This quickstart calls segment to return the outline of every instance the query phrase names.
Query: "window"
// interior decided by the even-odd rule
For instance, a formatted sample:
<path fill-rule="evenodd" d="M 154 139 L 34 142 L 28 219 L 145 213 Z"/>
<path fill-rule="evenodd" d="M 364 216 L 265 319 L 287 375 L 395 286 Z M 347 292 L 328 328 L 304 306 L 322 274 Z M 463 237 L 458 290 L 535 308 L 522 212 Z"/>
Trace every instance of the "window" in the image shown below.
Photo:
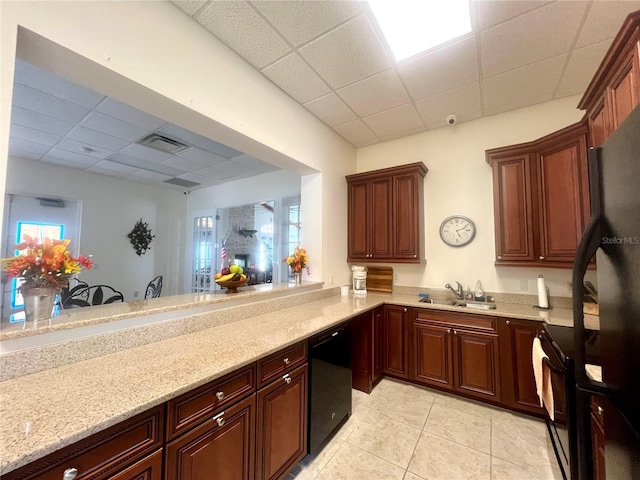
<path fill-rule="evenodd" d="M 292 197 L 283 200 L 283 213 L 282 218 L 284 219 L 283 226 L 283 258 L 293 253 L 294 248 L 300 246 L 301 234 L 301 206 L 300 197 Z M 284 263 L 285 271 L 282 271 L 283 275 L 282 278 L 292 278 L 291 269 Z"/>
<path fill-rule="evenodd" d="M 193 260 L 191 276 L 191 293 L 207 292 L 211 291 L 213 271 L 212 270 L 212 265 L 214 246 L 214 217 L 210 215 L 194 217 L 193 236 Z"/>

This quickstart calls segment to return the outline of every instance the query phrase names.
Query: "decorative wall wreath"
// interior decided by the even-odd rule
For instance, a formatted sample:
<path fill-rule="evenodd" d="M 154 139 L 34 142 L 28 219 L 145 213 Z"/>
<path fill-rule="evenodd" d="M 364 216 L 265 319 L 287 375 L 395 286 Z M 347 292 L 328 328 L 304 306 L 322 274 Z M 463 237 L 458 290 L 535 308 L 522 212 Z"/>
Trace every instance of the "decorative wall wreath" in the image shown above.
<path fill-rule="evenodd" d="M 152 247 L 149 246 L 155 236 L 151 234 L 151 229 L 148 228 L 148 223 L 143 222 L 141 218 L 135 225 L 132 231 L 128 236 L 138 256 L 144 255 L 143 254 Z"/>

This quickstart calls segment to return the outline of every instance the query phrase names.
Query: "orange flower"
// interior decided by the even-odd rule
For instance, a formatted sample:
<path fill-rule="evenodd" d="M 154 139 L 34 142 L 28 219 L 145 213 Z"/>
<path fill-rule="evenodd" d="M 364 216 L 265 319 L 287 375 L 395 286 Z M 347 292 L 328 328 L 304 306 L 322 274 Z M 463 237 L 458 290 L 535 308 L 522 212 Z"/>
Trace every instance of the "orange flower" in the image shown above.
<path fill-rule="evenodd" d="M 88 258 L 84 256 L 73 257 L 67 248 L 70 243 L 69 239 L 55 240 L 44 238 L 41 244 L 38 239 L 25 234 L 22 242 L 15 246 L 20 253 L 15 257 L 2 259 L 8 278 L 24 278 L 23 288 L 51 287 L 60 288 L 67 287 L 70 279 L 73 274 L 80 272 L 82 268 L 91 269 L 94 263 Z"/>
<path fill-rule="evenodd" d="M 287 263 L 295 273 L 301 272 L 304 267 L 309 275 L 310 272 L 309 263 L 309 259 L 305 248 L 297 247 L 294 250 L 293 254 L 283 259 L 283 262 Z"/>

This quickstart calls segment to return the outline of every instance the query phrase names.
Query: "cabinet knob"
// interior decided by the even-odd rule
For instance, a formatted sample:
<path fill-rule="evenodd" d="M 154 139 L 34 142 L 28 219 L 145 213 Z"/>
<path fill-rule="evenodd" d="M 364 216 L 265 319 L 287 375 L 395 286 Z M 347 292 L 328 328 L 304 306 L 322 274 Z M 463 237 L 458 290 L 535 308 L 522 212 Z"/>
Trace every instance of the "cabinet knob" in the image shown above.
<path fill-rule="evenodd" d="M 498 256 L 497 258 L 498 260 L 502 260 L 502 256 Z"/>
<path fill-rule="evenodd" d="M 543 256 L 539 256 L 539 260 L 543 260 L 546 258 Z"/>
<path fill-rule="evenodd" d="M 68 468 L 64 471 L 63 476 L 63 480 L 71 480 L 75 479 L 79 471 L 75 468 Z"/>
<path fill-rule="evenodd" d="M 413 258 L 417 258 L 417 254 L 414 254 Z"/>
<path fill-rule="evenodd" d="M 451 330 L 449 327 L 446 332 L 448 334 L 452 333 L 451 332 Z"/>
<path fill-rule="evenodd" d="M 406 312 L 404 313 L 408 312 L 408 309 L 407 308 L 403 308 L 403 312 Z"/>
<path fill-rule="evenodd" d="M 286 356 L 283 360 L 283 361 L 285 365 L 289 365 L 290 363 L 290 359 L 287 357 Z"/>
<path fill-rule="evenodd" d="M 216 394 L 216 396 L 218 400 L 222 400 L 224 397 L 225 396 L 223 391 L 218 391 Z"/>
<path fill-rule="evenodd" d="M 287 384 L 290 384 L 292 380 L 289 375 L 290 374 L 287 374 L 283 376 L 283 378 Z"/>
<path fill-rule="evenodd" d="M 604 412 L 603 408 L 599 405 L 597 407 L 597 411 L 600 416 L 602 416 Z"/>
<path fill-rule="evenodd" d="M 225 423 L 225 421 L 223 417 L 224 413 L 224 411 L 213 417 L 213 421 L 214 419 L 218 425 L 218 426 L 222 427 Z"/>
<path fill-rule="evenodd" d="M 508 327 L 510 325 L 510 321 L 508 320 L 505 322 Z"/>
<path fill-rule="evenodd" d="M 457 335 L 458 331 L 457 333 L 457 330 L 453 330 L 454 335 Z"/>

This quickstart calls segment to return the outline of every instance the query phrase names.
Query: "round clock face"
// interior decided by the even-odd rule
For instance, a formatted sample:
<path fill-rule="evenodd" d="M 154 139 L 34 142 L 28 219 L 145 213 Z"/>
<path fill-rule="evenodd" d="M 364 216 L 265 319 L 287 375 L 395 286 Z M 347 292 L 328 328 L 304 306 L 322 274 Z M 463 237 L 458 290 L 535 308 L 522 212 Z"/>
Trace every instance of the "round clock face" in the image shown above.
<path fill-rule="evenodd" d="M 461 215 L 455 215 L 445 219 L 440 226 L 440 236 L 443 241 L 450 246 L 459 247 L 469 244 L 474 239 L 476 231 L 475 225 L 471 219 Z"/>

